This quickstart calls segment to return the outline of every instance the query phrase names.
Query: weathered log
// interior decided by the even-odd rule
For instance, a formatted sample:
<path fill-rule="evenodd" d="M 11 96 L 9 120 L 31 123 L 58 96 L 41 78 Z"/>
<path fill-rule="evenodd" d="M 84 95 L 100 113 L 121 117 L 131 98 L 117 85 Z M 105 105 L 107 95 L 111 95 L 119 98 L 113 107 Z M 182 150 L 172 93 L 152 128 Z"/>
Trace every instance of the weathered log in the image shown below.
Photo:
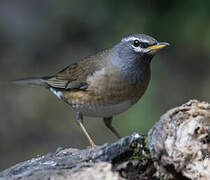
<path fill-rule="evenodd" d="M 130 179 L 128 180 L 139 179 L 143 180 L 162 179 L 196 179 L 204 180 L 210 179 L 210 161 L 209 157 L 210 151 L 210 104 L 203 102 L 192 100 L 187 103 L 179 107 L 174 108 L 163 115 L 146 136 L 135 133 L 130 136 L 123 138 L 112 144 L 105 144 L 96 148 L 80 150 L 76 149 L 59 149 L 54 153 L 50 153 L 45 156 L 36 158 L 20 163 L 1 172 L 0 173 L 0 180 L 7 179 L 29 179 L 33 180 L 38 179 L 57 179 L 61 180 L 74 179 L 85 179 L 89 180 L 102 179 L 109 180 L 113 179 L 117 180 Z"/>
<path fill-rule="evenodd" d="M 152 164 L 152 162 L 146 159 L 149 153 L 146 147 L 145 140 L 145 136 L 134 133 L 132 136 L 125 137 L 118 141 L 112 144 L 104 144 L 103 146 L 99 146 L 95 148 L 81 150 L 75 149 L 59 149 L 54 153 L 50 153 L 45 156 L 40 157 L 32 159 L 16 165 L 0 173 L 0 178 L 17 179 L 44 179 L 48 180 L 49 178 L 58 179 L 63 179 L 75 177 L 74 173 L 82 171 L 86 168 L 94 167 L 92 169 L 100 166 L 103 170 L 105 165 L 111 173 L 111 168 L 121 173 L 125 178 L 129 172 L 132 177 L 132 173 L 135 174 L 138 169 L 143 172 L 144 172 L 148 165 Z M 134 170 L 127 172 L 127 167 L 132 168 L 137 168 L 137 170 Z M 101 164 L 96 164 L 100 162 L 108 162 Z M 139 162 L 142 161 L 142 164 Z M 81 173 L 78 174 L 81 175 Z"/>
<path fill-rule="evenodd" d="M 148 146 L 156 168 L 157 169 L 156 176 L 162 179 L 189 179 L 210 180 L 210 104 L 204 102 L 200 102 L 196 100 L 192 100 L 187 103 L 173 109 L 169 111 L 161 117 L 159 122 L 156 123 L 149 133 L 148 140 Z"/>

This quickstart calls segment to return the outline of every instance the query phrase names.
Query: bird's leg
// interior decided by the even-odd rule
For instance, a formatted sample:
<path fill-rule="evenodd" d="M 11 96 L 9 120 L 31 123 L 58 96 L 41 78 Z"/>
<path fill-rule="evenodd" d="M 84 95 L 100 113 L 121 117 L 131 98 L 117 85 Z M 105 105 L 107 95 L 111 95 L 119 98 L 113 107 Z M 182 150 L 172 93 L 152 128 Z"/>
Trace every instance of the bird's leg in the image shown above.
<path fill-rule="evenodd" d="M 121 137 L 117 131 L 116 131 L 112 125 L 112 117 L 106 117 L 104 118 L 104 122 L 107 128 L 108 127 L 112 132 L 113 133 L 119 138 L 121 138 Z"/>
<path fill-rule="evenodd" d="M 85 135 L 88 140 L 91 147 L 96 147 L 96 146 L 94 142 L 89 135 L 86 130 L 83 124 L 83 115 L 79 112 L 77 112 L 76 115 L 76 120 L 81 129 Z"/>

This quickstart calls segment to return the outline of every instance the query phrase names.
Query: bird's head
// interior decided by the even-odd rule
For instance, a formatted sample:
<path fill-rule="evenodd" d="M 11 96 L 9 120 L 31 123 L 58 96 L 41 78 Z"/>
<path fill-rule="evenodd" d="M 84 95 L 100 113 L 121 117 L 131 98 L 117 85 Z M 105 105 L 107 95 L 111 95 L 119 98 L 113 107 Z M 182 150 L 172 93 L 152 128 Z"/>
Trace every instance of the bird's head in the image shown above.
<path fill-rule="evenodd" d="M 134 83 L 142 81 L 145 75 L 149 73 L 149 65 L 154 55 L 160 50 L 170 45 L 168 44 L 170 43 L 163 42 L 159 42 L 155 39 L 150 36 L 143 34 L 135 34 L 124 38 L 116 45 L 114 46 L 111 60 L 112 64 L 120 71 L 123 76 L 129 80 L 129 82 Z"/>
<path fill-rule="evenodd" d="M 151 60 L 154 55 L 160 50 L 170 45 L 168 44 L 170 43 L 162 42 L 158 42 L 157 40 L 150 36 L 143 34 L 133 34 L 135 35 L 131 35 L 122 39 L 114 48 L 117 53 L 117 54 L 120 59 L 134 60 L 147 60 L 145 59 Z"/>

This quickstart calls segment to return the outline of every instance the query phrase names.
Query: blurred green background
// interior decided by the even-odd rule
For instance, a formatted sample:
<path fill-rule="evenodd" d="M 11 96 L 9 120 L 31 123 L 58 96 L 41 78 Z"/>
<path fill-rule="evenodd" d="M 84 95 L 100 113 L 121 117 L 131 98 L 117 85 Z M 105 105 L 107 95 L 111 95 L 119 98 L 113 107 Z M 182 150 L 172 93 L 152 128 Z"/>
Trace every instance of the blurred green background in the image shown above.
<path fill-rule="evenodd" d="M 79 59 L 115 44 L 123 37 L 135 33 L 145 33 L 151 35 L 160 41 L 165 41 L 171 43 L 170 47 L 162 51 L 152 61 L 152 79 L 148 89 L 142 99 L 134 106 L 126 112 L 115 117 L 113 124 L 123 137 L 134 132 L 146 133 L 159 118 L 161 114 L 165 113 L 168 109 L 186 102 L 187 100 L 195 98 L 201 100 L 210 101 L 210 1 L 206 0 L 201 1 L 193 0 L 135 0 L 131 1 L 113 0 L 59 0 L 0 0 L 0 7 L 0 171 L 18 162 L 50 152 L 54 152 L 59 147 L 87 148 L 88 143 L 75 122 L 73 113 L 68 106 L 46 90 L 37 88 L 21 87 L 10 84 L 10 80 L 26 77 L 51 75 Z M 85 118 L 85 126 L 97 144 L 116 141 L 116 139 L 104 125 L 102 119 Z"/>

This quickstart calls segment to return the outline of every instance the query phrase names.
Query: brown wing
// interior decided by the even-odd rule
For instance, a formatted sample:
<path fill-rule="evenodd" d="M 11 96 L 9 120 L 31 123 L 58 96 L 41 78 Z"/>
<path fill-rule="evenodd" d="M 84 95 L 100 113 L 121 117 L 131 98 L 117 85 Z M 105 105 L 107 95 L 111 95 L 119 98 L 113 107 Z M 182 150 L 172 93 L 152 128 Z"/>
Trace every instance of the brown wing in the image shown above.
<path fill-rule="evenodd" d="M 64 69 L 53 76 L 48 78 L 45 78 L 46 83 L 51 87 L 61 89 L 77 89 L 84 90 L 88 88 L 88 85 L 86 81 L 88 76 L 92 75 L 94 72 L 101 69 L 105 63 L 107 54 L 109 50 L 103 50 L 105 51 L 100 52 L 93 56 L 88 57 L 83 60 L 73 64 Z"/>

